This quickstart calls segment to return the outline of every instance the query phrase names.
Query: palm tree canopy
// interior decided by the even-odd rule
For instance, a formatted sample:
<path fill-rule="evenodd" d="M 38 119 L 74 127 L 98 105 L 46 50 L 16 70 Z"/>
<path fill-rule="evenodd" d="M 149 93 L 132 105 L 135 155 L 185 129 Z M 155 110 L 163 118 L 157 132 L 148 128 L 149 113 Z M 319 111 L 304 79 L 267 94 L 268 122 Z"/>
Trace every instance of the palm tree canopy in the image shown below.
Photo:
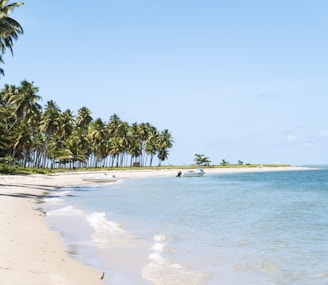
<path fill-rule="evenodd" d="M 48 101 L 45 107 L 45 111 L 43 112 L 42 117 L 40 124 L 40 130 L 46 134 L 49 139 L 51 135 L 52 135 L 56 133 L 56 132 L 60 126 L 60 117 L 61 111 L 56 103 L 52 100 Z"/>
<path fill-rule="evenodd" d="M 8 5 L 9 0 L 0 0 L 0 52 L 1 50 L 0 58 L 0 62 L 4 63 L 2 56 L 5 52 L 7 48 L 13 53 L 13 42 L 18 39 L 19 35 L 24 33 L 22 26 L 15 20 L 9 16 L 14 9 L 24 4 L 23 2 L 16 2 Z M 4 72 L 3 69 L 0 68 L 0 72 L 3 76 Z"/>
<path fill-rule="evenodd" d="M 0 48 L 3 54 L 6 50 L 8 47 L 13 54 L 13 40 L 17 40 L 19 35 L 24 33 L 23 29 L 19 23 L 9 16 L 10 14 L 15 8 L 20 6 L 24 4 L 23 2 L 17 2 L 10 4 L 8 4 L 9 0 L 0 0 Z"/>
<path fill-rule="evenodd" d="M 37 94 L 40 88 L 32 86 L 34 82 L 28 82 L 24 80 L 21 83 L 21 87 L 15 88 L 17 87 L 12 86 L 13 92 L 10 94 L 8 94 L 10 103 L 13 107 L 15 112 L 18 117 L 23 119 L 30 120 L 32 117 L 41 112 L 42 106 L 38 103 L 42 98 Z"/>
<path fill-rule="evenodd" d="M 77 126 L 82 128 L 87 129 L 89 125 L 92 121 L 91 111 L 86 107 L 83 107 L 78 110 L 78 115 L 76 119 L 76 122 Z"/>

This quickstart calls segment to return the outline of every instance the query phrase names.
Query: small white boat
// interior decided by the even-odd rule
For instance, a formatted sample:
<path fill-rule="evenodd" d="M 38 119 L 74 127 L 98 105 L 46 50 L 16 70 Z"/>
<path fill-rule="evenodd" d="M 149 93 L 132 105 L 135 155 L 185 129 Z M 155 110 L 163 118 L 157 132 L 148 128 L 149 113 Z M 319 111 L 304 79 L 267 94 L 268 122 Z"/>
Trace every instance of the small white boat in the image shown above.
<path fill-rule="evenodd" d="M 203 169 L 198 170 L 200 171 L 194 171 L 192 170 L 184 173 L 183 176 L 186 177 L 200 177 L 204 175 L 205 173 Z"/>
<path fill-rule="evenodd" d="M 112 176 L 111 176 L 107 174 L 102 174 L 104 175 L 87 175 L 82 177 L 82 180 L 85 181 L 90 182 L 103 183 L 116 182 L 117 180 L 114 175 Z"/>

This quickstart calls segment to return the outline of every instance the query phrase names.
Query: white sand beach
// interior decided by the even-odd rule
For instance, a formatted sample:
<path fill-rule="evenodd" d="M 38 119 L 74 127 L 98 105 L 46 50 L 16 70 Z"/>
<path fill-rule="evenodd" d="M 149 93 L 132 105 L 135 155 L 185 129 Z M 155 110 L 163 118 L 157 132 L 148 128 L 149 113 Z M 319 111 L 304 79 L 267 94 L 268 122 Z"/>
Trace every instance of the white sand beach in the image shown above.
<path fill-rule="evenodd" d="M 102 281 L 103 272 L 80 263 L 67 254 L 65 245 L 59 234 L 49 229 L 43 214 L 38 208 L 38 197 L 42 196 L 55 187 L 79 185 L 89 183 L 82 180 L 85 173 L 76 172 L 50 175 L 24 175 L 0 176 L 0 274 L 1 284 L 6 285 L 26 284 L 41 285 L 56 285 L 60 284 L 73 285 L 90 285 L 105 284 L 106 272 Z M 112 174 L 119 179 L 132 179 L 156 176 L 175 176 L 180 169 L 161 170 L 107 171 L 107 173 Z M 261 168 L 211 168 L 204 170 L 208 173 L 251 172 L 299 170 L 304 168 L 297 167 L 276 167 L 270 168 L 265 167 Z"/>

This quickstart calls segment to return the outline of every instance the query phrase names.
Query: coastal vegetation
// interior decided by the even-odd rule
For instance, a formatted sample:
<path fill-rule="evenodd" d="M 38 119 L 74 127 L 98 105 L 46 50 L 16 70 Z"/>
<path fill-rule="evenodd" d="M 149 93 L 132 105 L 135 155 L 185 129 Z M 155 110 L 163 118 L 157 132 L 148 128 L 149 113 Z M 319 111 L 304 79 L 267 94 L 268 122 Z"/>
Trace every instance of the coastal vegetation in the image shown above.
<path fill-rule="evenodd" d="M 1 136 L 0 143 L 0 163 L 6 167 L 17 165 L 21 167 L 42 168 L 66 168 L 70 169 L 94 167 L 116 167 L 153 165 L 153 159 L 157 157 L 159 165 L 168 158 L 169 150 L 173 145 L 173 137 L 167 128 L 161 131 L 148 122 L 131 124 L 120 119 L 118 115 L 114 114 L 106 121 L 100 118 L 93 119 L 91 111 L 86 107 L 79 108 L 76 117 L 70 109 L 62 111 L 53 99 L 48 101 L 43 108 L 39 103 L 42 98 L 38 94 L 39 88 L 34 86 L 33 82 L 22 81 L 20 86 L 6 84 L 0 93 L 0 132 Z"/>
<path fill-rule="evenodd" d="M 196 165 L 201 166 L 209 166 L 211 162 L 209 158 L 202 154 L 195 154 L 195 156 L 194 161 Z"/>
<path fill-rule="evenodd" d="M 18 165 L 13 165 L 1 163 L 1 158 L 0 160 L 0 174 L 22 174 L 26 175 L 31 174 L 50 174 L 70 172 L 72 171 L 72 169 L 66 168 L 52 168 L 54 169 L 46 168 L 32 168 L 34 167 L 25 168 Z M 231 169 L 235 168 L 240 169 L 244 168 L 275 167 L 289 167 L 292 165 L 284 164 L 249 164 L 245 165 L 231 164 L 226 166 L 218 165 L 207 166 L 203 167 L 205 171 L 208 169 Z M 174 165 L 170 166 L 166 165 L 164 166 L 145 166 L 138 169 L 143 170 L 149 170 L 153 171 L 168 170 L 172 169 L 175 170 L 191 170 L 198 169 L 200 166 L 192 165 L 188 165 L 178 166 Z M 127 171 L 131 170 L 135 171 L 137 168 L 132 166 L 133 167 L 117 167 L 113 168 L 109 167 L 95 168 L 91 167 L 85 168 L 76 168 L 73 172 L 85 172 L 104 171 L 108 171 L 117 170 L 122 171 L 126 170 Z"/>

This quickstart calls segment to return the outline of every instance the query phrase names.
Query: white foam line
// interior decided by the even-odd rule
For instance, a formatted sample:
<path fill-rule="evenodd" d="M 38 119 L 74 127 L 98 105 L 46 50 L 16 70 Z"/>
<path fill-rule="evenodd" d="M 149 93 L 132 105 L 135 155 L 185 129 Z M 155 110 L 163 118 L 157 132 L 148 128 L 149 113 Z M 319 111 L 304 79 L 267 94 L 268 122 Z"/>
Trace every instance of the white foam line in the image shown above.
<path fill-rule="evenodd" d="M 67 196 L 73 191 L 69 190 L 63 190 L 65 191 L 60 191 L 56 192 L 58 191 L 50 192 L 55 196 Z"/>
<path fill-rule="evenodd" d="M 91 214 L 86 217 L 87 221 L 93 228 L 95 232 L 93 236 L 94 241 L 98 242 L 99 243 L 106 243 L 115 241 L 116 242 L 122 242 L 122 243 L 126 242 L 129 238 L 129 233 L 122 228 L 118 223 L 108 220 L 106 216 L 106 213 L 100 212 L 96 212 Z"/>
<path fill-rule="evenodd" d="M 167 244 L 167 238 L 165 234 L 154 235 L 154 243 L 151 248 L 151 252 L 148 258 L 150 261 L 143 269 L 142 274 L 145 279 L 152 281 L 154 285 L 170 284 L 181 285 L 190 284 L 195 284 L 200 285 L 205 284 L 206 277 L 203 273 L 197 272 L 187 267 L 180 264 L 172 263 L 169 259 L 164 257 L 163 254 L 168 252 L 172 252 Z"/>
<path fill-rule="evenodd" d="M 42 200 L 46 203 L 53 204 L 59 203 L 65 201 L 64 199 L 58 198 L 45 198 Z"/>
<path fill-rule="evenodd" d="M 47 212 L 47 216 L 83 216 L 84 214 L 82 210 L 77 209 L 72 206 L 69 206 L 55 210 L 52 210 Z"/>

